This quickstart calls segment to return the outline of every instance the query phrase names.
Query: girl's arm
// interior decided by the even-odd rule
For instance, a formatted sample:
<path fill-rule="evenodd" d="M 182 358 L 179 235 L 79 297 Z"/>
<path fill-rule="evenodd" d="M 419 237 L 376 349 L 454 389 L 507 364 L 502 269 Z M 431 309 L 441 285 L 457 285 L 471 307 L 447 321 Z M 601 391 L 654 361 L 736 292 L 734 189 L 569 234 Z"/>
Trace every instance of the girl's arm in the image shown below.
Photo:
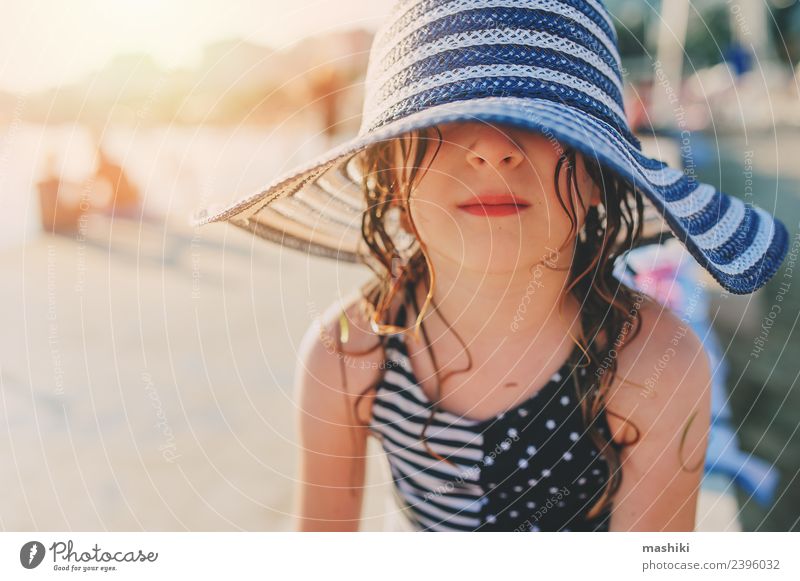
<path fill-rule="evenodd" d="M 365 455 L 368 431 L 355 423 L 353 412 L 355 387 L 360 387 L 358 380 L 363 371 L 352 364 L 352 359 L 346 359 L 347 388 L 343 385 L 341 360 L 337 353 L 335 334 L 339 332 L 338 324 L 325 324 L 324 329 L 317 321 L 307 332 L 300 345 L 296 375 L 296 388 L 299 398 L 298 418 L 300 442 L 299 499 L 297 531 L 358 531 L 360 522 L 365 468 Z M 346 346 L 348 350 L 352 348 L 351 340 Z"/>
<path fill-rule="evenodd" d="M 642 312 L 645 318 L 641 332 L 632 342 L 629 350 L 620 352 L 620 376 L 649 387 L 643 390 L 624 383 L 614 391 L 608 408 L 632 421 L 640 431 L 640 442 L 623 449 L 621 456 L 623 478 L 616 500 L 610 523 L 610 531 L 694 531 L 699 488 L 703 476 L 711 409 L 711 372 L 708 358 L 697 335 L 673 314 L 662 307 L 655 307 Z M 629 428 L 625 441 L 634 439 L 635 433 Z"/>

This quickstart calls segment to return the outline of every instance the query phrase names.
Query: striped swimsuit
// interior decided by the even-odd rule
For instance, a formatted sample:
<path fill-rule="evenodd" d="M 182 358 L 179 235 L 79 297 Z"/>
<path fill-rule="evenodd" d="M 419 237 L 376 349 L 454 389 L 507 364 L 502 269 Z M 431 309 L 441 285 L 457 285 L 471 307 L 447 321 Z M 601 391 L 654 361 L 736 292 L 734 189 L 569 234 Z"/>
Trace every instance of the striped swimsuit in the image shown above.
<path fill-rule="evenodd" d="M 539 391 L 515 407 L 482 421 L 467 418 L 441 410 L 437 411 L 426 432 L 430 449 L 454 462 L 454 466 L 431 455 L 419 438 L 432 406 L 414 376 L 403 334 L 389 336 L 386 345 L 387 364 L 384 378 L 377 386 L 370 423 L 371 433 L 378 438 L 386 454 L 394 483 L 393 490 L 399 507 L 413 529 L 423 531 L 609 531 L 610 508 L 591 520 L 584 515 L 599 497 L 609 476 L 608 465 L 586 432 L 570 375 L 571 361 L 579 350 L 577 346 L 572 355 Z M 405 326 L 405 306 L 400 306 L 396 324 Z M 607 436 L 610 432 L 606 417 L 602 413 L 600 429 Z"/>

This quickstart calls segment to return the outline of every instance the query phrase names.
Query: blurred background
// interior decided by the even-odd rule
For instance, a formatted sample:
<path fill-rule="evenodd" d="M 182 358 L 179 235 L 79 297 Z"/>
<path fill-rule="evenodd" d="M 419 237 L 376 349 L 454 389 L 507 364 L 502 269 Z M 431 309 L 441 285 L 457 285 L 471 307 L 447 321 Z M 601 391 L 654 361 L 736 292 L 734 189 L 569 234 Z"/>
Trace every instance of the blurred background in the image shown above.
<path fill-rule="evenodd" d="M 370 276 L 368 270 L 284 249 L 225 224 L 191 228 L 188 217 L 201 206 L 234 201 L 358 131 L 364 73 L 373 32 L 391 7 L 390 1 L 196 2 L 45 0 L 36 3 L 6 2 L 0 25 L 0 238 L 0 321 L 0 405 L 6 436 L 0 438 L 0 529 L 14 530 L 292 530 L 298 451 L 293 382 L 297 344 L 312 320 Z M 693 326 L 709 330 L 707 348 L 715 363 L 715 415 L 698 530 L 800 531 L 800 367 L 798 325 L 800 294 L 792 276 L 800 245 L 800 2 L 796 0 L 606 0 L 618 32 L 626 85 L 626 113 L 648 152 L 779 216 L 790 230 L 790 255 L 770 283 L 753 295 L 733 296 L 705 280 L 700 311 L 693 302 Z M 665 284 L 646 290 L 680 312 L 700 275 L 679 269 L 665 254 L 640 254 L 637 271 L 660 272 Z M 363 530 L 381 530 L 387 517 L 390 477 L 379 449 L 372 441 Z"/>

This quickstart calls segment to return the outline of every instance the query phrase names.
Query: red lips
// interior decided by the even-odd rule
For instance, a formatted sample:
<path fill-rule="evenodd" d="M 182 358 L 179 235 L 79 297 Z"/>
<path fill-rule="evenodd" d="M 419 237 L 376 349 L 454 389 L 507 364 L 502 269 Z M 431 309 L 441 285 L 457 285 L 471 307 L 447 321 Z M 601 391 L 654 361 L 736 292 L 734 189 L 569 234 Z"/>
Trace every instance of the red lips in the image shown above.
<path fill-rule="evenodd" d="M 483 193 L 476 196 L 467 202 L 457 205 L 458 208 L 474 215 L 491 216 L 504 216 L 518 213 L 526 208 L 530 205 L 522 199 L 509 193 Z"/>

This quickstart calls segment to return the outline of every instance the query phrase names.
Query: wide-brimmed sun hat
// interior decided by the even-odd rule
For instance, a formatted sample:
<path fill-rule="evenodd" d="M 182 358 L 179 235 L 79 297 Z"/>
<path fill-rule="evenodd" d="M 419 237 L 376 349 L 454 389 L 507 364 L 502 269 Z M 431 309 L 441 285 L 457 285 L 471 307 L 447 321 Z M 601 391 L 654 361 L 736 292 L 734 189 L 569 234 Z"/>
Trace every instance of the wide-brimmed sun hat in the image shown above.
<path fill-rule="evenodd" d="M 360 233 L 366 202 L 354 156 L 367 147 L 417 129 L 458 121 L 509 124 L 543 134 L 592 158 L 630 182 L 658 212 L 675 236 L 723 288 L 738 295 L 755 291 L 776 273 L 788 249 L 787 227 L 762 208 L 744 202 L 642 153 L 642 146 L 629 127 L 625 116 L 620 58 L 614 26 L 601 0 L 400 0 L 375 35 L 368 60 L 361 125 L 356 136 L 277 179 L 259 191 L 227 206 L 199 209 L 192 222 L 196 226 L 225 220 L 258 236 L 311 254 L 362 263 L 369 253 Z"/>

